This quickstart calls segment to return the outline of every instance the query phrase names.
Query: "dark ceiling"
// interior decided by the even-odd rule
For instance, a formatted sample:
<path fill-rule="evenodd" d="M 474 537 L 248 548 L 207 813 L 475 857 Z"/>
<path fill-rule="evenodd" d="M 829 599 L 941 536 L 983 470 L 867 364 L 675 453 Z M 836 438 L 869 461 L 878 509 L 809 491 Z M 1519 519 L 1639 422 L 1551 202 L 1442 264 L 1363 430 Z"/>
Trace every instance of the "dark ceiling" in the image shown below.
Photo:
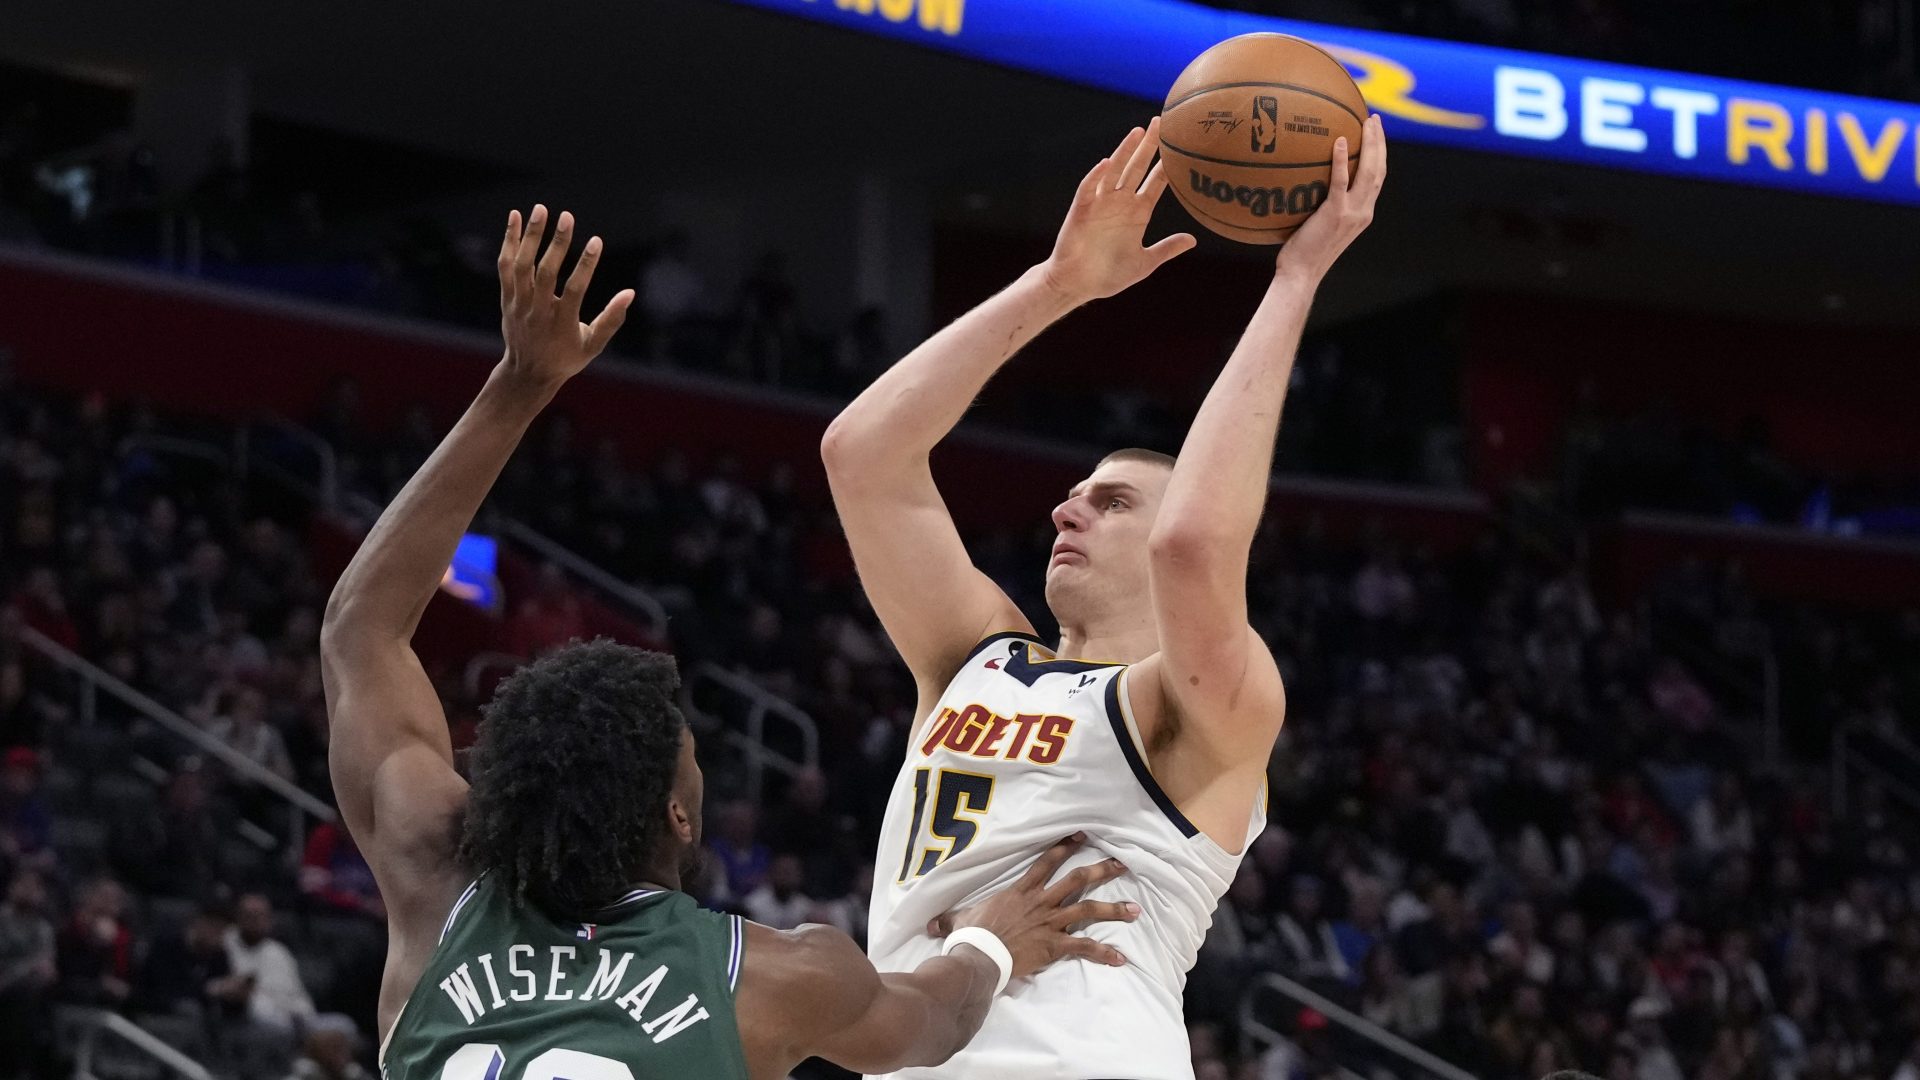
<path fill-rule="evenodd" d="M 149 72 L 183 65 L 238 64 L 247 69 L 258 113 L 523 175 L 616 178 L 643 193 L 649 185 L 688 184 L 707 171 L 885 171 L 930 184 L 943 220 L 1050 233 L 1062 199 L 1086 166 L 1153 106 L 711 0 L 631 0 L 627 3 L 297 4 L 204 0 L 190 9 L 122 0 L 66 0 L 13 6 L 0 58 L 95 82 L 135 85 Z M 1378 225 L 1344 273 L 1383 301 L 1446 287 L 1481 287 L 1611 298 L 1794 320 L 1920 325 L 1920 211 L 1399 145 Z"/>

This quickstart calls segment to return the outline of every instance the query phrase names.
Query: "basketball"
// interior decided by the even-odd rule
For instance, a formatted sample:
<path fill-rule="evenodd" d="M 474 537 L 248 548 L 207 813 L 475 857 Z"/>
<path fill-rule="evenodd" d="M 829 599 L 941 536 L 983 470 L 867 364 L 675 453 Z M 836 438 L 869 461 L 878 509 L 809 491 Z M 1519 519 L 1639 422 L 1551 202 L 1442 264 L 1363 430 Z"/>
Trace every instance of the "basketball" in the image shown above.
<path fill-rule="evenodd" d="M 1231 38 L 1208 49 L 1187 66 L 1167 95 L 1160 124 L 1161 152 L 1170 186 L 1183 206 L 1206 228 L 1227 238 L 1253 244 L 1281 244 L 1326 197 L 1334 139 L 1347 137 L 1351 162 L 1357 162 L 1367 106 L 1355 83 L 1339 60 L 1300 38 L 1276 33 L 1254 33 Z"/>

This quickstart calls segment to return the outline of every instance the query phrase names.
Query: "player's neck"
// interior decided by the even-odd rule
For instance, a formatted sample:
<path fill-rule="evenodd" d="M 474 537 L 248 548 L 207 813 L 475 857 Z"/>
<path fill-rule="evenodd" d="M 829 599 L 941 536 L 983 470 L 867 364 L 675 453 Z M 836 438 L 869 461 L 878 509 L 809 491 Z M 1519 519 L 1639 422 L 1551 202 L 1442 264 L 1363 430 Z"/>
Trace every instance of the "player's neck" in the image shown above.
<path fill-rule="evenodd" d="M 1143 620 L 1126 619 L 1090 621 L 1083 626 L 1062 622 L 1057 654 L 1061 657 L 1133 664 L 1157 652 L 1159 648 L 1157 628 L 1150 617 Z"/>

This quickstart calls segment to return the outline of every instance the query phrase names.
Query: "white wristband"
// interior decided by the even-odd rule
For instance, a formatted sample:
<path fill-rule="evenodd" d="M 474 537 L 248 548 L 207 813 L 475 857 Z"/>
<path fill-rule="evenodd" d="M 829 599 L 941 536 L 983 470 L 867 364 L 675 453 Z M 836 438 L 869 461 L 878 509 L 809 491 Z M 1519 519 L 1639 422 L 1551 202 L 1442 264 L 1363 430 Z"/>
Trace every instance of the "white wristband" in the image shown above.
<path fill-rule="evenodd" d="M 1013 964 L 1010 952 L 1001 940 L 989 930 L 978 926 L 969 926 L 956 929 L 946 937 L 942 950 L 942 956 L 951 954 L 955 948 L 961 945 L 969 945 L 984 953 L 997 967 L 999 975 L 994 993 L 996 996 L 1005 989 L 1011 977 Z"/>

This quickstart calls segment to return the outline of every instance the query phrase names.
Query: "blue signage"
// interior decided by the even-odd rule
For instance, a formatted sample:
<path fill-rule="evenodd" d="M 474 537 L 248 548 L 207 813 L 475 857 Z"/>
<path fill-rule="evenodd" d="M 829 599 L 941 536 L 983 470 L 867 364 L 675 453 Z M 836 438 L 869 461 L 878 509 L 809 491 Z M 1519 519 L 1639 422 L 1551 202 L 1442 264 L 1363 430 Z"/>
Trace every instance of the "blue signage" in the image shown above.
<path fill-rule="evenodd" d="M 1276 31 L 1309 39 L 1342 60 L 1395 139 L 1876 201 L 1920 206 L 1920 105 L 1895 102 L 1220 11 L 1177 0 L 735 0 L 746 4 L 870 32 L 984 61 L 1158 102 L 1191 59 L 1220 40 L 1247 32 Z"/>

